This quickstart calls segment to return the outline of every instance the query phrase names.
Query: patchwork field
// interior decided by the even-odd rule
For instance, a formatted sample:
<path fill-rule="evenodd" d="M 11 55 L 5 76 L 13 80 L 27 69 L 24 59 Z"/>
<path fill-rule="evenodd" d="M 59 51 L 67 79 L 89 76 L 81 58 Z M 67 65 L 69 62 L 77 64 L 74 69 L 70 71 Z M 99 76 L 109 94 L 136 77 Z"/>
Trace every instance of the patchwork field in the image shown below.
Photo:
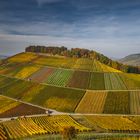
<path fill-rule="evenodd" d="M 18 139 L 30 137 L 33 135 L 60 134 L 64 127 L 69 126 L 74 126 L 77 132 L 88 132 L 92 131 L 97 133 L 101 132 L 106 133 L 140 133 L 140 116 L 126 116 L 127 115 L 140 115 L 140 75 L 132 74 L 127 74 L 107 66 L 96 60 L 84 58 L 69 58 L 67 57 L 40 55 L 32 53 L 21 53 L 6 59 L 0 65 L 0 114 L 0 118 L 18 117 L 18 119 L 7 121 L 0 121 L 0 140 Z M 60 115 L 54 115 L 46 116 L 46 109 L 52 109 L 59 111 Z M 71 113 L 83 113 L 86 115 L 64 115 L 60 112 Z M 35 115 L 39 115 L 43 113 L 43 116 L 35 117 L 24 117 L 22 116 Z M 32 106 L 24 103 L 24 102 L 32 103 Z M 7 97 L 15 98 L 17 100 L 13 100 Z M 43 110 L 41 107 L 47 108 Z M 97 115 L 91 115 L 92 113 Z M 122 116 L 122 114 L 126 115 Z"/>
<path fill-rule="evenodd" d="M 103 64 L 95 60 L 84 58 L 70 58 L 55 56 L 45 56 L 37 54 L 31 53 L 21 53 L 7 59 L 3 65 L 1 65 L 0 70 L 0 74 L 16 78 L 29 80 L 29 79 L 35 82 L 42 83 L 50 84 L 50 85 L 66 87 L 85 89 L 96 90 L 117 90 L 136 89 L 140 89 L 140 76 L 135 74 L 129 74 L 123 73 L 110 67 Z"/>
<path fill-rule="evenodd" d="M 69 87 L 63 88 L 61 87 L 51 86 L 43 84 L 35 83 L 31 81 L 19 80 L 20 79 L 9 78 L 4 76 L 0 76 L 0 90 L 3 95 L 18 99 L 42 106 L 48 108 L 56 109 L 56 110 L 64 112 L 74 112 L 87 113 L 92 113 L 119 114 L 140 114 L 139 107 L 140 109 L 140 104 L 139 91 L 119 90 L 112 91 L 108 90 L 90 90 L 74 89 Z M 79 83 L 74 83 L 81 85 L 86 87 L 79 79 Z M 6 86 L 4 83 L 7 82 Z"/>
<path fill-rule="evenodd" d="M 19 139 L 30 137 L 33 135 L 41 135 L 56 134 L 60 135 L 64 127 L 74 126 L 77 132 L 90 132 L 91 131 L 97 133 L 101 132 L 108 133 L 140 133 L 140 74 L 127 74 L 103 64 L 96 60 L 85 58 L 74 58 L 59 56 L 53 56 L 31 53 L 21 53 L 6 59 L 0 63 L 0 118 L 17 117 L 18 119 L 7 121 L 9 120 L 0 121 L 0 140 Z M 47 109 L 52 109 L 57 111 L 52 111 L 55 115 L 46 114 Z M 63 113 L 67 113 L 67 115 L 62 115 Z M 26 101 L 30 104 L 25 104 Z M 41 114 L 43 115 L 36 117 Z M 72 114 L 77 113 L 79 114 Z"/>
<path fill-rule="evenodd" d="M 41 55 L 33 53 L 21 53 L 7 59 L 8 62 L 13 63 L 31 63 L 42 65 L 55 67 L 62 68 L 67 68 L 83 70 L 97 72 L 121 72 L 115 69 L 105 65 L 96 60 L 85 58 L 71 58 L 67 57 L 53 56 L 49 56 Z"/>

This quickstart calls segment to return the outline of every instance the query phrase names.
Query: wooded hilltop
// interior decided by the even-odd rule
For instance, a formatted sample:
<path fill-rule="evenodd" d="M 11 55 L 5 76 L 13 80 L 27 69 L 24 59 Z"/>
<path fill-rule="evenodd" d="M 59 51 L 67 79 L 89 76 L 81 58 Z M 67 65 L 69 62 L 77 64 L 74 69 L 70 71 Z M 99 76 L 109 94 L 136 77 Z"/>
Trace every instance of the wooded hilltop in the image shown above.
<path fill-rule="evenodd" d="M 114 61 L 107 57 L 102 54 L 99 53 L 95 51 L 86 49 L 78 48 L 73 48 L 69 49 L 63 46 L 59 47 L 51 46 L 40 46 L 36 45 L 38 46 L 32 45 L 34 46 L 30 46 L 25 49 L 26 52 L 42 53 L 46 53 L 54 55 L 59 55 L 68 57 L 85 58 L 94 59 L 100 61 L 100 62 L 116 69 L 120 70 L 124 72 L 131 73 L 138 73 L 139 75 L 140 71 L 140 67 L 136 66 L 125 65 L 116 61 Z"/>

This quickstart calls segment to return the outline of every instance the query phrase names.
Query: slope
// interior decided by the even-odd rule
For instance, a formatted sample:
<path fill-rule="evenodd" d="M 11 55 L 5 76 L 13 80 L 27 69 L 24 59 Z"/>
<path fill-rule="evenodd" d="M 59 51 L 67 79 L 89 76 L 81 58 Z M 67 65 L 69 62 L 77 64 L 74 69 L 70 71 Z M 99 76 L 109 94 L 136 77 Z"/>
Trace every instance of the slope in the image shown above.
<path fill-rule="evenodd" d="M 140 66 L 140 54 L 132 54 L 130 55 L 129 55 L 119 60 L 119 62 L 123 63 L 124 64 L 136 66 Z"/>

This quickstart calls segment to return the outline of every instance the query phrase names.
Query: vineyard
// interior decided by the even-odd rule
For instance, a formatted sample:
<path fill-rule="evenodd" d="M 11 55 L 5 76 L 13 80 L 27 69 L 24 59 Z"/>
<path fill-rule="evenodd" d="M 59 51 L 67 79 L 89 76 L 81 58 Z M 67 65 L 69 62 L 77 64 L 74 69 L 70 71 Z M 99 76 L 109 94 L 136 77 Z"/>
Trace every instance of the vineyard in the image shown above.
<path fill-rule="evenodd" d="M 104 111 L 102 111 L 106 114 L 129 114 L 130 112 L 129 96 L 129 92 L 127 91 L 120 92 L 118 91 L 116 92 L 108 92 L 104 107 Z"/>
<path fill-rule="evenodd" d="M 56 110 L 64 112 L 70 112 L 91 113 L 95 113 L 116 114 L 140 114 L 140 109 L 139 111 L 140 106 L 139 101 L 140 103 L 139 92 L 140 91 L 132 91 L 130 90 L 124 91 L 114 90 L 116 91 L 104 90 L 93 90 L 95 91 L 89 90 L 75 89 L 67 87 L 60 87 L 41 84 L 35 82 L 16 79 L 0 76 L 0 90 L 3 95 L 22 100 L 34 104 L 48 108 L 56 109 Z M 92 82 L 87 79 L 84 82 L 80 81 L 80 75 L 76 78 L 79 78 L 79 83 L 72 83 L 75 85 L 87 87 L 86 82 L 87 81 Z M 81 75 L 87 78 L 92 73 L 86 73 L 86 75 Z M 93 83 L 94 87 L 99 85 L 98 84 L 98 79 L 96 84 Z M 99 73 L 97 74 L 100 78 L 100 75 L 103 76 Z M 80 73 L 84 73 L 86 72 L 82 72 Z M 60 83 L 58 82 L 58 84 L 62 84 Z M 6 85 L 3 83 L 7 83 Z M 55 78 L 57 79 L 56 75 Z M 71 80 L 69 81 L 72 81 L 72 77 Z M 66 85 L 69 86 L 71 85 Z"/>
<path fill-rule="evenodd" d="M 118 133 L 123 133 L 140 134 L 140 129 L 140 74 L 130 74 L 122 72 L 106 65 L 97 60 L 93 60 L 92 58 L 83 58 L 73 57 L 75 58 L 60 56 L 55 56 L 47 54 L 27 53 L 20 53 L 1 61 L 0 66 L 0 136 L 0 140 L 19 139 L 42 135 L 47 135 L 51 134 L 56 135 L 60 135 L 65 127 L 73 126 L 78 134 L 87 132 L 88 133 Z M 45 111 L 51 110 L 52 114 Z"/>
<path fill-rule="evenodd" d="M 39 56 L 34 53 L 20 53 L 18 54 L 8 58 L 7 61 L 11 63 L 22 63 L 29 62 L 37 58 Z"/>
<path fill-rule="evenodd" d="M 62 130 L 63 132 L 63 128 L 67 126 L 74 126 L 78 133 L 79 132 L 83 132 L 98 131 L 100 130 L 104 132 L 122 132 L 139 133 L 140 129 L 140 126 L 138 122 L 136 125 L 136 120 L 137 122 L 139 118 L 137 117 L 132 117 L 106 116 L 96 116 L 92 115 L 88 116 L 79 116 L 79 118 L 84 118 L 84 119 L 86 123 L 90 123 L 93 127 L 94 128 L 87 127 L 83 124 L 79 123 L 79 120 L 75 119 L 75 117 L 74 116 L 62 115 L 56 115 L 55 116 L 51 116 L 31 117 L 27 117 L 19 118 L 15 120 L 8 121 L 2 122 L 0 124 L 0 133 L 1 139 L 18 139 L 28 137 L 34 135 L 39 135 L 52 134 L 61 133 Z"/>
<path fill-rule="evenodd" d="M 107 92 L 99 92 L 87 91 L 82 99 L 78 105 L 75 111 L 75 112 L 82 113 L 102 113 L 104 108 L 105 101 L 107 96 Z"/>
<path fill-rule="evenodd" d="M 16 102 L 8 98 L 1 96 L 0 97 L 0 114 L 1 114 L 7 111 L 8 110 L 9 110 L 21 104 L 18 102 Z"/>
<path fill-rule="evenodd" d="M 83 70 L 97 72 L 121 72 L 115 69 L 105 65 L 96 60 L 94 60 L 86 58 L 72 58 L 56 56 L 49 56 L 39 55 L 32 53 L 21 53 L 9 58 L 8 59 L 7 61 L 11 63 L 26 63 L 28 62 L 44 66 L 49 66 L 61 68 L 66 68 L 70 69 Z"/>
<path fill-rule="evenodd" d="M 136 133 L 134 132 L 139 133 L 140 131 L 140 124 L 138 123 L 136 123 L 128 117 L 118 116 L 95 116 L 89 115 L 91 116 L 85 116 L 85 119 L 87 119 L 87 121 L 91 122 L 95 127 L 99 127 L 99 128 L 104 130 L 108 132 L 132 132 Z M 137 120 L 140 118 L 137 118 L 133 117 Z"/>
<path fill-rule="evenodd" d="M 125 89 L 123 90 L 127 89 L 125 84 L 123 82 L 119 76 L 119 74 L 115 73 L 106 73 L 104 74 L 105 84 L 105 89 L 110 90 L 114 90 Z"/>
<path fill-rule="evenodd" d="M 130 94 L 130 110 L 131 114 L 140 114 L 140 91 L 131 91 Z"/>
<path fill-rule="evenodd" d="M 85 58 L 69 58 L 54 56 L 46 56 L 29 53 L 22 53 L 17 55 L 16 55 L 7 59 L 6 60 L 0 67 L 0 74 L 15 78 L 29 80 L 40 83 L 52 85 L 56 86 L 67 87 L 83 89 L 96 90 L 125 90 L 129 89 L 130 90 L 139 89 L 140 85 L 140 76 L 135 74 L 127 74 L 114 69 L 101 63 L 96 60 L 89 59 Z M 23 60 L 26 56 L 27 54 L 27 59 Z"/>
<path fill-rule="evenodd" d="M 0 133 L 3 138 L 18 139 L 24 137 L 28 137 L 34 135 L 50 134 L 54 134 L 59 133 L 63 130 L 64 127 L 69 126 L 73 126 L 77 129 L 76 130 L 81 132 L 83 131 L 87 131 L 91 130 L 91 129 L 81 125 L 72 118 L 70 116 L 64 115 L 60 115 L 62 116 L 49 116 L 51 117 L 44 116 L 40 117 L 24 118 L 20 118 L 15 120 L 9 121 L 4 122 L 0 123 Z M 4 129 L 6 131 L 7 137 L 5 134 Z"/>
<path fill-rule="evenodd" d="M 16 107 L 13 107 L 2 113 L 0 113 L 0 118 L 5 118 L 12 117 L 21 116 L 30 115 L 41 114 L 45 114 L 46 112 L 46 110 L 44 109 L 39 108 L 29 105 L 21 103 L 20 104 L 15 106 Z"/>
<path fill-rule="evenodd" d="M 46 81 L 45 82 L 45 83 L 53 85 L 62 86 L 66 86 L 73 73 L 74 72 L 70 70 L 56 69 L 53 73 L 48 76 Z"/>
<path fill-rule="evenodd" d="M 37 71 L 42 67 L 37 65 L 31 64 L 23 64 L 25 65 L 19 64 L 7 64 L 3 66 L 2 65 L 2 69 L 0 69 L 0 74 L 4 74 L 8 76 L 17 78 L 22 79 L 24 79 L 28 77 Z"/>
<path fill-rule="evenodd" d="M 104 90 L 105 88 L 104 80 L 105 82 L 104 77 L 104 73 L 91 73 L 91 75 L 89 85 L 89 89 L 98 90 Z"/>
<path fill-rule="evenodd" d="M 47 77 L 51 75 L 55 70 L 54 68 L 43 67 L 43 68 L 38 71 L 34 73 L 30 76 L 28 78 L 33 81 L 41 83 L 43 83 L 43 80 L 44 82 L 47 78 Z"/>
<path fill-rule="evenodd" d="M 135 77 L 127 74 L 119 73 L 110 73 L 96 72 L 78 71 L 66 69 L 62 69 L 47 67 L 43 67 L 36 65 L 29 64 L 31 65 L 27 65 L 14 67 L 14 70 L 4 71 L 3 72 L 1 71 L 0 73 L 6 76 L 15 78 L 29 80 L 34 82 L 47 84 L 56 86 L 67 87 L 77 88 L 81 89 L 100 90 L 127 90 L 127 89 L 131 90 L 135 89 L 139 89 L 140 85 L 139 77 Z"/>
<path fill-rule="evenodd" d="M 37 107 L 22 103 L 17 100 L 14 100 L 10 98 L 4 96 L 0 96 L 0 118 L 6 118 L 13 117 L 22 116 L 29 115 L 40 114 L 44 114 L 47 112 L 45 111 L 47 110 L 43 109 Z"/>
<path fill-rule="evenodd" d="M 74 87 L 83 89 L 87 89 L 89 81 L 90 73 L 88 72 L 79 71 L 75 71 L 71 79 L 68 84 L 68 87 Z"/>
<path fill-rule="evenodd" d="M 29 88 L 35 84 L 31 83 L 30 83 L 26 81 L 20 80 L 18 80 L 14 82 L 7 86 L 1 88 L 2 92 L 2 94 L 6 95 L 7 96 L 15 98 L 20 99 Z"/>
<path fill-rule="evenodd" d="M 55 87 L 50 86 L 46 86 L 46 87 L 39 91 L 41 92 L 37 94 L 32 98 L 33 99 L 29 101 L 34 104 L 35 104 L 48 108 L 57 109 L 55 110 L 66 112 L 73 112 L 75 108 L 83 96 L 85 92 L 85 91 L 71 89 Z M 28 98 L 28 95 L 25 97 Z"/>

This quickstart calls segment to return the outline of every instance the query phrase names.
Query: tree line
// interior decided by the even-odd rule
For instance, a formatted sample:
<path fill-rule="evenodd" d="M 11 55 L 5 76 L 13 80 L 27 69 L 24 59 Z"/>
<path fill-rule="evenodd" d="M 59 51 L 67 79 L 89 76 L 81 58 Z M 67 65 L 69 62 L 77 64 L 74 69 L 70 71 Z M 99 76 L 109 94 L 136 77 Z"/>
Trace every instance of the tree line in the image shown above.
<path fill-rule="evenodd" d="M 120 70 L 124 72 L 131 73 L 140 73 L 140 67 L 136 66 L 125 65 L 113 60 L 105 56 L 104 55 L 92 50 L 85 49 L 79 48 L 73 48 L 69 49 L 63 46 L 59 47 L 53 46 L 47 46 L 49 47 L 43 46 L 37 46 L 33 45 L 28 47 L 24 50 L 27 52 L 43 53 L 47 53 L 53 55 L 59 55 L 69 57 L 84 58 L 95 59 L 101 62 L 102 63 L 112 67 L 116 69 Z"/>

